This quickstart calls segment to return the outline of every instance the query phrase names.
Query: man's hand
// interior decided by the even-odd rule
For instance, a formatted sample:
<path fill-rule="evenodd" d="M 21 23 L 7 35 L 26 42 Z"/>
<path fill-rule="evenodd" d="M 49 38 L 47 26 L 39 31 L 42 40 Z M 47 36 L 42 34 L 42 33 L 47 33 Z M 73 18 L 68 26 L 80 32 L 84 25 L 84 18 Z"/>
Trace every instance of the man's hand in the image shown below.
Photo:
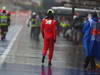
<path fill-rule="evenodd" d="M 44 40 L 44 35 L 43 38 Z"/>
<path fill-rule="evenodd" d="M 42 36 L 44 40 L 44 33 L 42 33 Z"/>
<path fill-rule="evenodd" d="M 95 36 L 93 35 L 91 38 L 91 40 L 95 40 Z"/>
<path fill-rule="evenodd" d="M 56 40 L 54 40 L 54 43 L 56 43 Z"/>

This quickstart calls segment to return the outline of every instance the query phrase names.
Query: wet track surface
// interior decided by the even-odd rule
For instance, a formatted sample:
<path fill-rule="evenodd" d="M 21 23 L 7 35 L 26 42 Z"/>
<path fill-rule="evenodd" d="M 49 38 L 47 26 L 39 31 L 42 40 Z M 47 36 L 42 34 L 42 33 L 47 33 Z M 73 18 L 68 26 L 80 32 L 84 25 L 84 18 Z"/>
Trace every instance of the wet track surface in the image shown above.
<path fill-rule="evenodd" d="M 40 34 L 40 39 L 37 43 L 37 41 L 30 38 L 30 28 L 27 27 L 27 16 L 25 17 L 23 16 L 17 16 L 16 20 L 18 17 L 22 17 L 16 21 L 15 25 L 13 25 L 8 29 L 10 29 L 7 35 L 7 40 L 3 42 L 1 40 L 0 43 L 0 59 L 2 62 L 2 63 L 0 62 L 0 75 L 99 75 L 99 72 L 94 73 L 90 72 L 87 72 L 83 70 L 83 54 L 81 45 L 75 45 L 70 42 L 65 40 L 61 37 L 57 37 L 57 41 L 55 47 L 54 58 L 52 62 L 52 66 L 50 67 L 48 67 L 48 62 L 47 57 L 43 68 L 41 65 L 42 54 L 43 40 Z"/>
<path fill-rule="evenodd" d="M 7 37 L 5 41 L 1 41 L 0 39 L 0 54 L 2 55 L 4 53 L 12 39 L 15 35 L 17 31 L 19 28 L 19 26 L 14 26 L 10 27 L 9 31 L 6 37 Z"/>

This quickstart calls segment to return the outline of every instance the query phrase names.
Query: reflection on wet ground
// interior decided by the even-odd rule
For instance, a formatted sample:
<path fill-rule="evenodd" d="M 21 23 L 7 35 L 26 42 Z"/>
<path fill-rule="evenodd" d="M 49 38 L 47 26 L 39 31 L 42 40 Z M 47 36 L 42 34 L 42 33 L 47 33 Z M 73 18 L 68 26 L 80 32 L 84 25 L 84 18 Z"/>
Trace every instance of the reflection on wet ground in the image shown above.
<path fill-rule="evenodd" d="M 43 44 L 43 40 L 40 34 L 40 39 L 37 43 L 37 41 L 30 38 L 30 28 L 28 28 L 26 22 L 25 24 L 21 24 L 23 25 L 23 27 L 15 41 L 12 47 L 5 60 L 0 68 L 0 75 L 95 75 L 100 74 L 99 69 L 98 71 L 94 73 L 95 72 L 85 71 L 83 69 L 83 64 L 84 56 L 82 50 L 82 46 L 80 45 L 75 45 L 71 42 L 65 40 L 61 37 L 58 37 L 56 42 L 55 47 L 54 57 L 52 62 L 52 66 L 50 67 L 47 66 L 48 62 L 47 57 L 43 68 L 43 66 L 41 66 L 42 52 Z M 15 35 L 18 30 L 21 26 L 21 25 L 15 25 L 14 30 L 12 26 L 11 31 L 8 35 L 9 37 L 6 38 L 9 39 L 5 42 L 1 42 L 0 40 L 0 54 L 3 54 L 7 49 L 9 45 L 12 41 L 12 39 Z M 26 19 L 23 17 L 21 17 L 21 19 Z M 2 59 L 2 58 L 0 59 L 1 61 Z M 19 19 L 20 21 L 20 18 Z"/>
<path fill-rule="evenodd" d="M 99 75 L 100 73 L 100 71 L 95 72 L 85 71 L 80 69 L 68 68 L 58 68 L 51 66 L 52 67 L 44 66 L 35 66 L 31 65 L 19 64 L 11 64 L 5 63 L 2 65 L 2 69 L 0 69 L 0 75 Z"/>

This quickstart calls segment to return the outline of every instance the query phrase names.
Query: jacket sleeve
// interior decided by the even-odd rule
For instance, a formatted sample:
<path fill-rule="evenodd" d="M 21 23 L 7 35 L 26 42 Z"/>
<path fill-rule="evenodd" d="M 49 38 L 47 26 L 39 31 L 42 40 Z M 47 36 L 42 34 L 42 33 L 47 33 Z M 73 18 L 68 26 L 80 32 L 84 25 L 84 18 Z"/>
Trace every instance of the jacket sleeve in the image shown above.
<path fill-rule="evenodd" d="M 44 39 L 44 18 L 41 23 L 41 27 L 40 25 L 41 29 L 42 36 Z"/>
<path fill-rule="evenodd" d="M 56 27 L 57 23 L 55 19 L 54 21 L 53 30 L 54 36 L 54 40 L 56 40 Z"/>

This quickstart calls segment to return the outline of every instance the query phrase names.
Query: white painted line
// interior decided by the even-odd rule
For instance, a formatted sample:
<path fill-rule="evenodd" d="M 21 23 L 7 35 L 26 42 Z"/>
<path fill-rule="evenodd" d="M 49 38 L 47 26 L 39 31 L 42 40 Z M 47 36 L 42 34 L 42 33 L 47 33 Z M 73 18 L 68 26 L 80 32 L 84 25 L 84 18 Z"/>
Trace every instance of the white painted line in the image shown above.
<path fill-rule="evenodd" d="M 16 40 L 18 35 L 19 35 L 20 32 L 23 27 L 24 26 L 21 26 L 16 34 L 12 40 L 3 54 L 3 55 L 0 56 L 0 67 L 1 67 L 5 60 L 13 45 Z"/>
<path fill-rule="evenodd" d="M 9 31 L 6 36 L 7 38 L 5 39 L 10 40 L 11 40 L 16 33 L 18 31 L 19 27 L 20 26 L 16 25 L 12 27 L 10 27 Z"/>

